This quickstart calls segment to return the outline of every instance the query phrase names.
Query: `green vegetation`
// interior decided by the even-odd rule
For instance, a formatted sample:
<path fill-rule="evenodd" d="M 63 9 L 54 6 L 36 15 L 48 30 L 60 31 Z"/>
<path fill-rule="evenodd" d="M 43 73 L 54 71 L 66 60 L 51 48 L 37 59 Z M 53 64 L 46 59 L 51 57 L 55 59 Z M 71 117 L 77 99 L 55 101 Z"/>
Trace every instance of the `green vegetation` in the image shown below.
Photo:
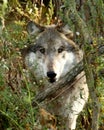
<path fill-rule="evenodd" d="M 60 0 L 60 6 L 65 2 L 65 9 L 58 12 L 58 16 L 55 16 L 56 13 L 55 10 L 57 4 L 52 4 L 52 0 L 48 4 L 48 6 L 42 3 L 38 2 L 33 2 L 30 0 L 26 1 L 12 0 L 4 0 L 1 2 L 0 0 L 0 130 L 38 130 L 37 127 L 40 124 L 36 120 L 36 116 L 38 112 L 39 103 L 37 107 L 32 107 L 32 100 L 34 97 L 38 88 L 38 87 L 34 81 L 29 75 L 28 70 L 25 69 L 23 61 L 21 55 L 20 50 L 28 44 L 30 44 L 30 40 L 31 40 L 26 31 L 26 25 L 28 21 L 32 20 L 38 23 L 45 24 L 52 24 L 57 22 L 55 21 L 62 21 L 57 18 L 60 14 L 60 17 L 64 22 L 68 24 L 75 34 L 77 31 L 80 35 L 74 35 L 76 36 L 74 40 L 81 46 L 83 46 L 83 36 L 85 33 L 89 33 L 91 37 L 93 44 L 90 44 L 83 47 L 86 52 L 86 57 L 94 56 L 94 58 L 90 66 L 92 68 L 94 79 L 95 86 L 94 93 L 96 93 L 99 103 L 100 110 L 99 115 L 99 121 L 97 122 L 99 126 L 99 130 L 104 130 L 104 54 L 98 56 L 98 46 L 104 46 L 104 4 L 103 0 L 91 0 L 93 1 L 88 0 L 85 2 L 81 2 L 83 3 L 77 2 L 74 6 L 72 0 Z M 77 130 L 91 130 L 92 112 L 92 99 L 89 99 L 89 103 L 87 103 L 86 108 L 81 114 L 79 118 L 78 123 Z M 72 7 L 75 7 L 77 14 L 75 14 L 76 18 L 82 18 L 86 25 L 85 29 L 81 28 L 81 24 L 74 18 L 74 12 Z M 87 28 L 88 32 L 83 31 Z M 68 13 L 63 13 L 63 10 L 67 12 Z"/>

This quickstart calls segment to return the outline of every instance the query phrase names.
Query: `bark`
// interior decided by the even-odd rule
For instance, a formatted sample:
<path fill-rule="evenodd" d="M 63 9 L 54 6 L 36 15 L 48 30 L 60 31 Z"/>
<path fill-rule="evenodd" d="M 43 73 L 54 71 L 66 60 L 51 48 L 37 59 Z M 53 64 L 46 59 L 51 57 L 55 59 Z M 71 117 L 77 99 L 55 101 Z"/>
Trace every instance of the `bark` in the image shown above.
<path fill-rule="evenodd" d="M 67 2 L 66 4 L 70 3 L 68 7 L 67 15 L 67 19 L 69 19 L 69 16 L 71 16 L 73 17 L 70 17 L 72 22 L 74 23 L 72 24 L 75 24 L 80 31 L 81 35 L 83 39 L 84 47 L 83 45 L 85 55 L 84 56 L 84 68 L 86 75 L 87 82 L 89 89 L 91 99 L 92 103 L 92 128 L 90 129 L 94 130 L 98 130 L 99 113 L 99 103 L 97 95 L 96 86 L 97 83 L 96 82 L 95 76 L 93 72 L 95 71 L 96 74 L 96 70 L 93 68 L 93 64 L 91 62 L 92 58 L 94 62 L 95 59 L 97 55 L 100 54 L 104 52 L 103 49 L 99 48 L 100 52 L 98 53 L 95 53 L 96 55 L 92 54 L 91 49 L 91 38 L 92 38 L 91 33 L 90 33 L 86 24 L 82 18 L 80 16 L 76 9 L 76 4 L 75 0 L 66 0 Z M 87 48 L 87 47 L 90 48 L 88 51 Z M 95 50 L 96 52 L 96 49 Z"/>
<path fill-rule="evenodd" d="M 100 107 L 97 95 L 96 86 L 96 79 L 94 78 L 95 76 L 94 72 L 92 71 L 94 71 L 90 62 L 91 54 L 89 59 L 88 57 L 84 58 L 84 69 L 86 73 L 86 77 L 88 86 L 89 88 L 90 96 L 92 100 L 91 104 L 92 106 L 92 130 L 98 130 L 98 126 L 99 116 L 99 108 L 100 110 L 99 105 Z"/>
<path fill-rule="evenodd" d="M 83 71 L 85 66 L 83 66 L 83 61 L 80 61 L 71 71 L 66 74 L 67 75 L 58 81 L 59 82 L 54 83 L 54 86 L 53 84 L 48 86 L 47 89 L 38 93 L 33 100 L 33 106 L 34 106 L 38 103 L 42 102 L 43 101 L 48 97 L 53 94 L 58 90 L 64 87 L 71 87 L 70 84 L 72 84 L 76 76 Z M 104 45 L 101 46 L 97 48 L 99 55 L 104 54 Z M 89 61 L 90 61 L 89 65 L 94 59 L 95 58 L 91 57 Z M 89 81 L 88 85 L 90 82 L 89 80 L 94 81 L 94 79 L 92 78 L 90 79 L 89 77 L 88 83 Z M 90 75 L 90 71 L 89 72 L 87 75 L 89 75 L 92 77 L 93 77 L 92 74 Z M 97 52 L 93 52 L 92 56 L 93 55 Z M 89 67 L 89 69 L 87 68 L 88 70 L 93 67 Z M 93 90 L 90 91 L 93 93 Z M 92 70 L 91 71 L 92 73 Z M 94 83 L 93 84 L 94 86 Z M 91 88 L 92 90 L 92 87 Z"/>
<path fill-rule="evenodd" d="M 39 92 L 40 93 L 36 95 L 33 101 L 33 106 L 37 105 L 36 104 L 37 101 L 38 103 L 41 102 L 51 95 L 53 94 L 58 90 L 64 87 L 71 87 L 70 84 L 72 84 L 72 83 L 77 75 L 82 71 L 83 71 L 83 61 L 82 61 L 78 63 L 70 72 L 66 74 L 66 76 L 61 79 L 57 82 L 53 84 L 48 86 L 47 89 L 43 90 L 45 91 Z"/>

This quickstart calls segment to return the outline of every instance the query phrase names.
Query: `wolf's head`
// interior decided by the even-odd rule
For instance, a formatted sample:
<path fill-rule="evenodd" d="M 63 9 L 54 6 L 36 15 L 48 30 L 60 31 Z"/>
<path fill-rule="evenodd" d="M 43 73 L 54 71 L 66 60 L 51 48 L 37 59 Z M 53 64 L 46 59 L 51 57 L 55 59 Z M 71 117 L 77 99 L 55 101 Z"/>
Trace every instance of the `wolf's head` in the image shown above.
<path fill-rule="evenodd" d="M 25 56 L 25 61 L 28 68 L 29 68 L 36 78 L 45 78 L 51 83 L 56 81 L 60 79 L 59 78 L 64 76 L 67 72 L 69 72 L 76 63 L 80 60 L 81 60 L 82 54 L 81 55 L 79 54 L 80 52 L 78 48 L 75 43 L 71 40 L 66 37 L 72 34 L 68 29 L 67 27 L 61 28 L 59 28 L 55 26 L 42 27 L 32 22 L 30 22 L 27 27 L 29 34 L 33 35 L 37 35 L 36 39 L 34 40 L 34 44 L 30 45 L 29 47 L 25 49 L 27 52 Z"/>

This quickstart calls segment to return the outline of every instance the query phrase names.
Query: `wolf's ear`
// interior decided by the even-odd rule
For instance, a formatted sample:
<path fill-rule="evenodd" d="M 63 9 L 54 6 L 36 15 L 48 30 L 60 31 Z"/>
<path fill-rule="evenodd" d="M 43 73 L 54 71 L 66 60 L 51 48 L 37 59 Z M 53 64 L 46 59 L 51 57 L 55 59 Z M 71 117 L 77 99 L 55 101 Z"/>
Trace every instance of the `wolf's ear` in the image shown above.
<path fill-rule="evenodd" d="M 37 24 L 32 21 L 30 21 L 27 25 L 27 30 L 30 35 L 34 35 L 38 33 L 43 31 L 44 29 L 45 28 Z"/>
<path fill-rule="evenodd" d="M 70 29 L 68 25 L 67 24 L 65 25 L 60 27 L 59 30 L 61 32 L 68 38 L 71 39 L 73 39 L 74 36 L 72 31 Z"/>

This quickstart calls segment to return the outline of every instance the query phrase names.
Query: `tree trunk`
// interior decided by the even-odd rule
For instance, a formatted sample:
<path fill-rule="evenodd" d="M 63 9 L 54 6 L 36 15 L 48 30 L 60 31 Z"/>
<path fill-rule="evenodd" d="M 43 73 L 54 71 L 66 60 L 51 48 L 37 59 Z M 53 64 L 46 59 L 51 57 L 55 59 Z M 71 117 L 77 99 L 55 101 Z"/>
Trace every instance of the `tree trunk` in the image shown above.
<path fill-rule="evenodd" d="M 76 9 L 76 4 L 75 0 L 66 0 L 66 5 L 68 6 L 67 16 L 66 16 L 68 20 L 70 15 L 71 16 L 73 17 L 70 17 L 72 22 L 74 23 L 72 24 L 75 24 L 80 31 L 80 33 L 82 37 L 84 45 L 83 47 L 84 49 L 84 69 L 86 74 L 87 82 L 89 89 L 91 99 L 92 103 L 92 128 L 90 129 L 94 130 L 98 130 L 98 126 L 99 114 L 99 104 L 97 94 L 96 87 L 96 83 L 97 85 L 95 78 L 94 78 L 95 76 L 93 72 L 96 71 L 93 67 L 92 63 L 91 65 L 91 61 L 93 58 L 93 62 L 96 57 L 96 55 L 92 55 L 91 46 L 91 40 L 92 36 L 91 35 L 91 31 L 90 33 L 86 24 L 82 18 L 80 16 L 77 10 Z M 70 3 L 69 6 L 68 5 L 68 3 Z M 96 52 L 96 49 L 95 50 Z"/>

